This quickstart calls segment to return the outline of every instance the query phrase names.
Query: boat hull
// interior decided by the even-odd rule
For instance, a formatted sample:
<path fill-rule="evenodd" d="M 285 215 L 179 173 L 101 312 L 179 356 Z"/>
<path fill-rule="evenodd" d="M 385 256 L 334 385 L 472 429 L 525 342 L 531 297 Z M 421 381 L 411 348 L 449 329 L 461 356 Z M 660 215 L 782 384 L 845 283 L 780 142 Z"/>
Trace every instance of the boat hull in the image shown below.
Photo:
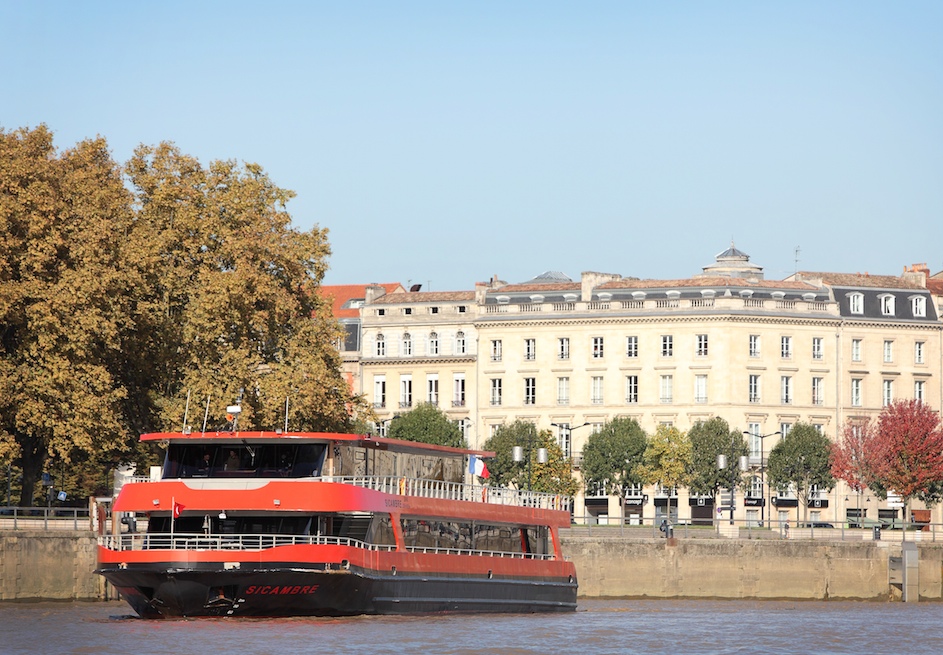
<path fill-rule="evenodd" d="M 284 562 L 249 571 L 239 568 L 183 568 L 155 564 L 125 568 L 102 568 L 97 571 L 111 582 L 135 611 L 143 618 L 329 616 L 450 612 L 559 612 L 576 610 L 576 577 L 499 577 L 482 575 L 384 573 L 353 566 L 336 569 L 323 566 L 306 567 Z"/>

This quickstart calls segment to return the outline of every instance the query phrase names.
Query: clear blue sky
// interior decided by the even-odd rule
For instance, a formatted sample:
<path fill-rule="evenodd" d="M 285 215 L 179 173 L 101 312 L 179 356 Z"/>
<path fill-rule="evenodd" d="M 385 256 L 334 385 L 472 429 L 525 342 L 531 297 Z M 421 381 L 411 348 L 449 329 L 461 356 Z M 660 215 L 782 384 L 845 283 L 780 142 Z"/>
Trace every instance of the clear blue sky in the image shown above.
<path fill-rule="evenodd" d="M 939 2 L 338 2 L 81 2 L 0 0 L 0 127 L 7 130 L 47 123 L 61 149 L 98 134 L 107 138 L 117 161 L 126 161 L 135 146 L 169 140 L 200 160 L 233 159 L 260 163 L 277 183 L 298 193 L 289 207 L 297 228 L 327 227 L 333 252 L 326 283 L 411 282 L 432 290 L 469 289 L 494 274 L 509 282 L 521 282 L 549 269 L 577 277 L 586 270 L 659 278 L 689 277 L 732 242 L 777 279 L 793 273 L 797 246 L 802 270 L 899 274 L 904 265 L 926 261 L 934 273 L 943 269 L 943 3 Z"/>

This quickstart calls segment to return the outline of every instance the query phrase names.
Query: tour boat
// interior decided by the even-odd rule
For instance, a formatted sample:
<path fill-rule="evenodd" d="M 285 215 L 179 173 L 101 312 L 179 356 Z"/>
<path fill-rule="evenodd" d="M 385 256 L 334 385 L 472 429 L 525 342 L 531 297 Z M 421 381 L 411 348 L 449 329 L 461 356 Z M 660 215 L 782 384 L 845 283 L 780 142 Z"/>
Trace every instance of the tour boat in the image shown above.
<path fill-rule="evenodd" d="M 570 525 L 571 498 L 475 483 L 487 472 L 483 461 L 495 454 L 359 434 L 272 432 L 210 432 L 145 434 L 141 440 L 166 445 L 165 464 L 149 478 L 135 478 L 123 485 L 113 503 L 113 534 L 99 535 L 99 569 L 141 618 L 323 616 L 441 612 L 528 612 L 573 611 L 576 607 L 577 581 L 575 567 L 561 552 L 559 529 Z"/>

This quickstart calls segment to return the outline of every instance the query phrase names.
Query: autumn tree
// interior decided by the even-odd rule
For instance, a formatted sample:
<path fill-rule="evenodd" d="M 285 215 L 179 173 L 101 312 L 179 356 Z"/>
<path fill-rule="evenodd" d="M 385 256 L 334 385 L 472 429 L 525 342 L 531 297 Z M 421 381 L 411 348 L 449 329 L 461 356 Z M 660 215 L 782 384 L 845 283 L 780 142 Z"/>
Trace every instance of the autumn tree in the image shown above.
<path fill-rule="evenodd" d="M 874 479 L 870 464 L 873 451 L 873 443 L 876 424 L 869 419 L 862 420 L 850 420 L 846 422 L 841 431 L 838 441 L 831 444 L 831 473 L 837 479 L 843 480 L 858 496 L 857 508 L 860 513 L 861 505 L 860 498 L 863 490 L 871 485 Z"/>
<path fill-rule="evenodd" d="M 931 504 L 941 500 L 941 487 L 943 483 L 943 433 L 938 412 L 918 400 L 897 400 L 884 408 L 878 418 L 877 425 L 869 442 L 868 468 L 871 476 L 870 485 L 882 498 L 886 498 L 888 490 L 895 492 L 902 498 L 909 517 L 910 502 L 915 498 Z"/>
<path fill-rule="evenodd" d="M 533 423 L 519 420 L 512 423 L 500 426 L 484 445 L 482 449 L 495 452 L 495 457 L 487 462 L 493 484 L 571 496 L 578 490 L 578 484 L 572 475 L 571 464 L 549 430 L 538 431 Z M 516 446 L 522 447 L 524 454 L 524 460 L 516 463 L 513 458 L 513 449 Z M 540 463 L 538 453 L 542 447 L 547 453 L 547 463 Z"/>
<path fill-rule="evenodd" d="M 0 133 L 0 316 L 0 451 L 23 471 L 20 505 L 32 505 L 38 482 L 50 459 L 59 464 L 49 472 L 58 475 L 90 461 L 101 464 L 127 451 L 130 437 L 121 411 L 129 395 L 123 385 L 124 365 L 122 357 L 130 330 L 131 278 L 126 270 L 122 237 L 131 231 L 130 197 L 103 139 L 86 140 L 61 153 L 54 148 L 52 132 L 43 126 Z"/>
<path fill-rule="evenodd" d="M 141 282 L 136 291 L 138 353 L 150 361 L 138 384 L 152 391 L 155 429 L 172 429 L 183 425 L 188 394 L 198 408 L 209 400 L 209 429 L 226 425 L 225 406 L 238 402 L 243 406 L 238 425 L 244 428 L 270 429 L 286 423 L 294 430 L 345 431 L 363 402 L 352 395 L 340 373 L 339 355 L 333 345 L 340 332 L 327 303 L 315 292 L 325 273 L 329 250 L 325 230 L 299 231 L 291 227 L 286 205 L 294 193 L 275 186 L 259 165 L 217 160 L 206 167 L 166 142 L 156 147 L 139 147 L 125 169 L 134 192 L 134 228 L 129 238 Z M 152 417 L 140 416 L 144 424 Z"/>
<path fill-rule="evenodd" d="M 647 444 L 643 462 L 639 469 L 639 474 L 647 483 L 660 485 L 667 494 L 667 516 L 671 517 L 671 490 L 687 485 L 690 480 L 690 471 L 692 456 L 692 446 L 687 434 L 672 426 L 660 424 Z"/>
<path fill-rule="evenodd" d="M 466 441 L 459 426 L 432 403 L 420 403 L 416 407 L 405 413 L 398 415 L 390 422 L 387 434 L 390 438 L 462 448 L 467 447 Z"/>
<path fill-rule="evenodd" d="M 702 494 L 709 494 L 715 496 L 718 489 L 723 488 L 738 487 L 743 478 L 739 466 L 740 456 L 748 456 L 749 450 L 742 431 L 731 429 L 726 421 L 718 416 L 708 420 L 696 422 L 687 433 L 691 442 L 692 452 L 689 471 L 691 492 Z M 724 470 L 718 470 L 717 463 L 719 454 L 725 455 L 727 466 Z"/>
<path fill-rule="evenodd" d="M 581 471 L 585 489 L 590 490 L 599 488 L 604 490 L 606 494 L 618 496 L 623 504 L 628 488 L 644 483 L 639 470 L 643 461 L 648 439 L 646 434 L 637 421 L 629 418 L 615 418 L 605 423 L 600 429 L 589 436 L 582 452 Z"/>
<path fill-rule="evenodd" d="M 809 504 L 815 490 L 831 490 L 836 483 L 831 471 L 831 458 L 832 446 L 830 440 L 813 425 L 798 421 L 771 451 L 768 460 L 768 477 L 771 485 L 781 490 L 792 489 L 801 505 L 807 518 Z"/>

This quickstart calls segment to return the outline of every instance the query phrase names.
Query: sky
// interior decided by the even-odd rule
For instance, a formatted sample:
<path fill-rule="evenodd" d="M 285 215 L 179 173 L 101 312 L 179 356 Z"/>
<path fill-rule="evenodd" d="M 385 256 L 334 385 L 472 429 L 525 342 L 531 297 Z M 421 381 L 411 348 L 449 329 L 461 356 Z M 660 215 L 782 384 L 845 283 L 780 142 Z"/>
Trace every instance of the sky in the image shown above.
<path fill-rule="evenodd" d="M 925 262 L 934 274 L 943 268 L 943 3 L 935 1 L 727 2 L 386 1 L 308 2 L 137 2 L 0 0 L 0 130 L 48 125 L 60 150 L 97 135 L 105 137 L 117 162 L 128 161 L 137 145 L 170 141 L 205 164 L 218 159 L 259 163 L 276 184 L 298 194 L 287 206 L 296 229 L 327 228 L 332 252 L 325 284 L 400 283 L 435 291 L 467 290 L 492 277 L 521 283 L 550 270 L 578 279 L 583 270 L 659 279 L 685 278 L 698 273 L 733 242 L 774 280 L 799 270 L 900 275 L 904 266 Z"/>

